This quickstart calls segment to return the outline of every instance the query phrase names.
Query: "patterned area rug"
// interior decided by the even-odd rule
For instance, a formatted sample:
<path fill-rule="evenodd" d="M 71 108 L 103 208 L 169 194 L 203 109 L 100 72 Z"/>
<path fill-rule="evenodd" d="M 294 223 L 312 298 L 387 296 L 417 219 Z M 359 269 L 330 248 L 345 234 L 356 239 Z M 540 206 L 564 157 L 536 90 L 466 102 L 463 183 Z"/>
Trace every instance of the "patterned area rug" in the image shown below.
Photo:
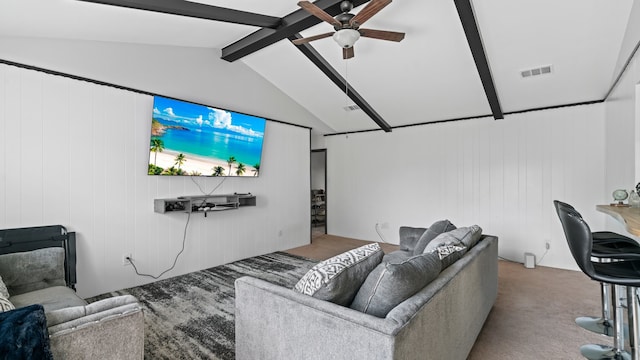
<path fill-rule="evenodd" d="M 254 257 L 144 285 L 97 296 L 86 300 L 91 302 L 117 295 L 130 294 L 138 298 L 144 308 L 145 326 L 145 359 L 235 359 L 234 302 L 235 298 L 234 281 L 243 276 L 251 276 L 290 288 L 317 262 L 305 258 L 280 252 Z"/>

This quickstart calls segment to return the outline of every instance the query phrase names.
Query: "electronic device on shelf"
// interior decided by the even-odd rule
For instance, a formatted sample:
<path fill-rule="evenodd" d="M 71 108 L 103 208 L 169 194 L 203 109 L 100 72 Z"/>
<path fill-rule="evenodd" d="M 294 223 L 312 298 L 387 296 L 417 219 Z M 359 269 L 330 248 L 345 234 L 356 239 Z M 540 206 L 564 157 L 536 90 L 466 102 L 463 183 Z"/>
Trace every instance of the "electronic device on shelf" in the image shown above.
<path fill-rule="evenodd" d="M 182 196 L 176 198 L 154 199 L 154 211 L 158 213 L 181 212 L 200 212 L 205 213 L 215 211 L 231 210 L 246 206 L 256 206 L 256 195 L 246 194 L 230 194 L 208 195 Z"/>

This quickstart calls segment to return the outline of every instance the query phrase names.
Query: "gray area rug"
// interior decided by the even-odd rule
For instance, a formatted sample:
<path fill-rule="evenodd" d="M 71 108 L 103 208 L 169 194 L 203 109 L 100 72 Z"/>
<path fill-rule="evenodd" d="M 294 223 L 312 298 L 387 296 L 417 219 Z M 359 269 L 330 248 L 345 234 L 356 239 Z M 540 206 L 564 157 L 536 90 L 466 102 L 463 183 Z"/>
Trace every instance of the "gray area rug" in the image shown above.
<path fill-rule="evenodd" d="M 136 287 L 113 292 L 86 299 L 91 302 L 117 295 L 130 294 L 138 298 L 144 308 L 145 326 L 145 359 L 235 359 L 234 301 L 235 297 L 234 281 L 243 276 L 251 276 L 290 288 L 317 262 L 305 258 L 281 252 L 277 252 L 242 260 L 219 266 Z"/>

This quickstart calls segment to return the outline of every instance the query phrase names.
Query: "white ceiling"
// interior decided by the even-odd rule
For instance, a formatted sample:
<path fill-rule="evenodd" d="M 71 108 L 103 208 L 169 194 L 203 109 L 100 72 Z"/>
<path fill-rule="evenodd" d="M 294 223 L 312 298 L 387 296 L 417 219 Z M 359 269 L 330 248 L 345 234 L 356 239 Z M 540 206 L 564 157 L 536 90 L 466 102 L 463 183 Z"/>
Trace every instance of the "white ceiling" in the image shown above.
<path fill-rule="evenodd" d="M 614 73 L 633 0 L 471 0 L 502 110 L 507 112 L 584 102 L 603 99 L 615 77 Z M 395 0 L 366 23 L 366 28 L 406 32 L 406 38 L 399 43 L 363 38 L 355 44 L 355 59 L 342 60 L 341 49 L 330 38 L 314 41 L 312 45 L 391 126 L 490 115 L 491 111 L 453 0 L 433 0 L 425 1 Z M 259 29 L 254 27 L 69 0 L 1 0 L 0 5 L 0 36 L 20 36 L 88 40 L 199 47 L 220 49 Z M 362 111 L 347 112 L 342 108 L 353 103 L 293 45 L 286 39 L 240 59 L 337 132 L 374 129 L 378 126 Z M 199 0 L 194 2 L 281 17 L 299 9 L 295 0 Z M 522 79 L 519 71 L 552 64 L 552 74 Z M 330 25 L 322 23 L 300 33 L 305 36 L 333 31 Z"/>

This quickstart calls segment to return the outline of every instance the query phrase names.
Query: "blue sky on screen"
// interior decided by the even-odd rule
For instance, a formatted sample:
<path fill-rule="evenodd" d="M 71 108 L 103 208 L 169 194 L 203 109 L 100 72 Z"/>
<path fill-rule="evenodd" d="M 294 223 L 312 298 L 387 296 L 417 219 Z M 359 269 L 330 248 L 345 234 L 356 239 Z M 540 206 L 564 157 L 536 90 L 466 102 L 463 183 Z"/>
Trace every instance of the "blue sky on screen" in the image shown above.
<path fill-rule="evenodd" d="M 186 127 L 191 128 L 208 128 L 223 129 L 247 136 L 256 137 L 264 137 L 265 119 L 197 104 L 166 98 L 159 96 L 154 96 L 154 102 L 153 115 L 166 120 L 177 122 Z"/>

